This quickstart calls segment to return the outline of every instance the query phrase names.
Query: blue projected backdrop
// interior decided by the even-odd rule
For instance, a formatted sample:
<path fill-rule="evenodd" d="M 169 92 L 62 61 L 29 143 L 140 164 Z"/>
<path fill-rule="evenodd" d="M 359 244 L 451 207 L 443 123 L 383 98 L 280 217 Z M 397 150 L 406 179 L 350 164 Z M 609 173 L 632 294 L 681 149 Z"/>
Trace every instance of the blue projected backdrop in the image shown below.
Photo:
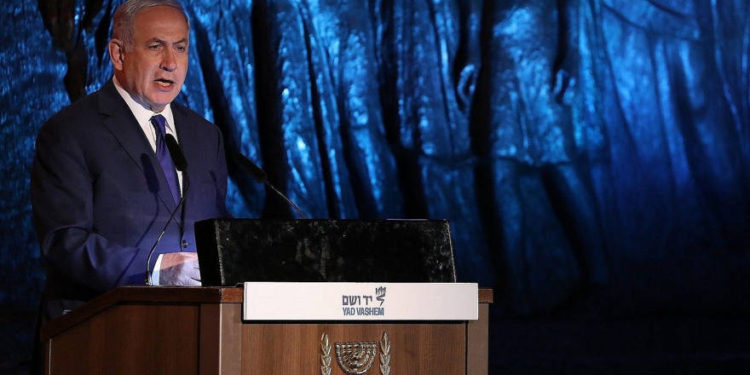
<path fill-rule="evenodd" d="M 513 315 L 544 311 L 595 294 L 606 311 L 621 313 L 665 311 L 750 311 L 748 267 L 750 262 L 750 2 L 743 0 L 643 0 L 473 1 L 197 0 L 184 2 L 192 23 L 189 74 L 179 100 L 222 128 L 228 146 L 262 165 L 272 180 L 312 218 L 447 218 L 451 221 L 459 279 L 496 288 L 496 306 Z M 28 183 L 36 131 L 49 116 L 76 99 L 101 87 L 112 73 L 106 50 L 113 12 L 120 1 L 15 1 L 0 10 L 0 89 L 2 142 L 0 302 L 7 309 L 34 310 L 45 277 L 31 222 Z M 237 217 L 292 216 L 288 207 L 245 176 L 231 174 L 229 205 Z"/>

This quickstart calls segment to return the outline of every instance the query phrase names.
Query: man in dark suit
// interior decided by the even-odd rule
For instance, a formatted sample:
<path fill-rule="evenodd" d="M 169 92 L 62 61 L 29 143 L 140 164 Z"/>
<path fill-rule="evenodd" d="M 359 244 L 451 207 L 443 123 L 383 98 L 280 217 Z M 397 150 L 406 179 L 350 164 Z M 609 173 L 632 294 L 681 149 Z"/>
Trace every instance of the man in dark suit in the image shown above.
<path fill-rule="evenodd" d="M 39 132 L 31 186 L 34 221 L 47 272 L 47 286 L 45 290 L 44 319 L 54 318 L 109 289 L 125 284 L 145 284 L 149 251 L 166 224 L 166 232 L 156 248 L 149 266 L 157 283 L 175 285 L 196 285 L 199 278 L 193 224 L 197 220 L 227 216 L 225 204 L 227 176 L 223 143 L 219 129 L 183 106 L 172 102 L 181 90 L 188 66 L 189 24 L 183 9 L 175 0 L 131 0 L 119 7 L 114 16 L 113 37 L 109 44 L 109 53 L 114 69 L 114 78 L 98 91 L 80 100 L 53 116 Z M 178 158 L 170 155 L 165 144 L 170 135 L 176 138 L 186 160 L 187 168 L 181 172 L 174 169 Z M 169 222 L 172 211 L 175 217 Z"/>

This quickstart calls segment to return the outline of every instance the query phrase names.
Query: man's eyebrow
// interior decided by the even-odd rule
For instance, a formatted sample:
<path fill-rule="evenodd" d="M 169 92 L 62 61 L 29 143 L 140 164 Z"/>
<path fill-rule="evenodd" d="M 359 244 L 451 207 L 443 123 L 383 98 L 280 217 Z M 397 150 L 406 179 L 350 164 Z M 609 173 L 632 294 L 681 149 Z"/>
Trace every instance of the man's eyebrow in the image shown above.
<path fill-rule="evenodd" d="M 157 38 L 151 38 L 146 41 L 145 44 L 150 44 L 148 45 L 155 43 L 161 44 L 165 44 L 166 43 L 164 40 Z"/>
<path fill-rule="evenodd" d="M 162 39 L 158 38 L 154 37 L 156 38 L 149 39 L 146 43 L 148 44 L 153 43 L 165 44 L 169 44 L 168 42 Z M 182 39 L 172 43 L 173 44 L 189 43 L 187 38 L 184 38 Z"/>

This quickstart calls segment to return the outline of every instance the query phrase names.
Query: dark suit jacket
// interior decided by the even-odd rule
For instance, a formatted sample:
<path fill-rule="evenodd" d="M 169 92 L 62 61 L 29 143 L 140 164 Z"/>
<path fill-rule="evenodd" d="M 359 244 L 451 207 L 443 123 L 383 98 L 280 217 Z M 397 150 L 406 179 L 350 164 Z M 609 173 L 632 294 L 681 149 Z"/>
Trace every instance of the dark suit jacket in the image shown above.
<path fill-rule="evenodd" d="M 176 206 L 154 153 L 131 111 L 110 81 L 100 90 L 80 100 L 53 116 L 41 129 L 37 138 L 36 155 L 32 172 L 31 193 L 35 226 L 47 272 L 47 285 L 44 296 L 47 319 L 59 316 L 63 310 L 72 308 L 115 286 L 129 284 L 144 284 L 147 253 Z M 171 103 L 179 143 L 187 160 L 187 170 L 183 176 L 187 190 L 183 209 L 178 211 L 154 253 L 151 268 L 159 253 L 195 250 L 193 223 L 198 220 L 227 216 L 225 204 L 227 176 L 223 142 L 218 128 L 185 107 Z"/>

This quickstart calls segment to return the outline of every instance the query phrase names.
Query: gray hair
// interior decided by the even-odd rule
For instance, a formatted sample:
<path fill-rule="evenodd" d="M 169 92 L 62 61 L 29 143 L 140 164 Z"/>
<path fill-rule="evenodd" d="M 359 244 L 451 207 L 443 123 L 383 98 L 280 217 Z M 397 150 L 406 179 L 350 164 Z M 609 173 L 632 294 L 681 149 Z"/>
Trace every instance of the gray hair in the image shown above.
<path fill-rule="evenodd" d="M 134 42 L 134 21 L 137 14 L 144 9 L 157 6 L 168 6 L 176 9 L 180 11 L 184 17 L 189 30 L 190 27 L 187 15 L 182 5 L 176 0 L 128 0 L 118 7 L 113 16 L 113 38 L 118 39 L 122 41 L 126 50 L 130 49 Z"/>

